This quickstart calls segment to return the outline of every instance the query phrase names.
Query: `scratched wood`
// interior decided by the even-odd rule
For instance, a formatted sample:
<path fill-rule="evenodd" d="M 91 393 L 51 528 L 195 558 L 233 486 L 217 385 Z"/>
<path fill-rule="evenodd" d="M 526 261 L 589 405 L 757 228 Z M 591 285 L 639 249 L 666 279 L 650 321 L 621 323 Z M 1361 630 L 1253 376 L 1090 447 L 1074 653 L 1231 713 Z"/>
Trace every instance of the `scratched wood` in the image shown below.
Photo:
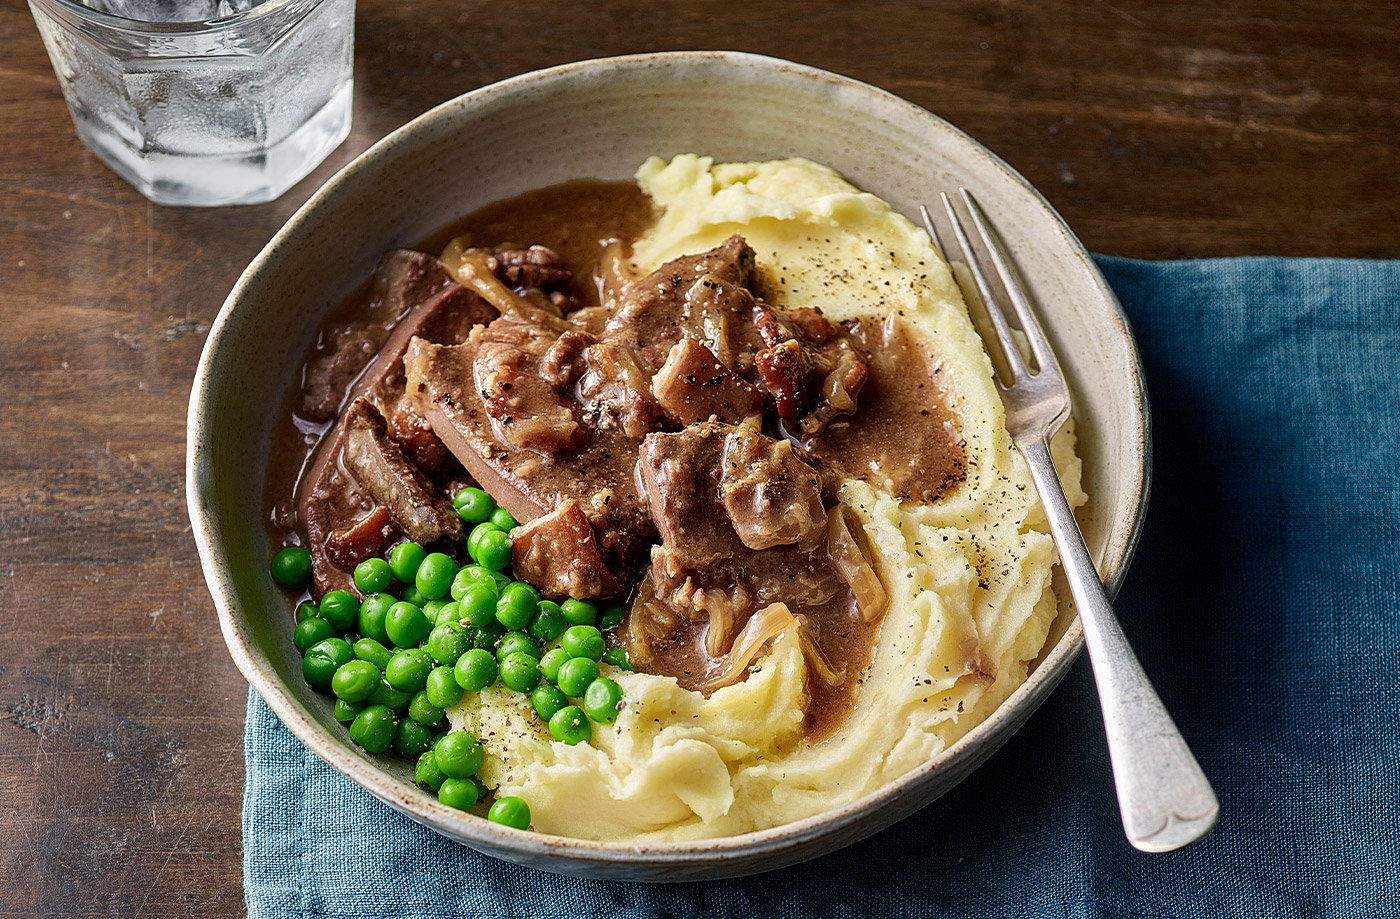
<path fill-rule="evenodd" d="M 360 0 L 355 133 L 326 166 L 276 204 L 235 210 L 185 211 L 152 207 L 79 147 L 27 8 L 20 0 L 0 0 L 0 707 L 0 917 L 241 916 L 239 821 L 244 684 L 224 651 L 191 543 L 182 493 L 183 419 L 189 381 L 209 322 L 240 270 L 316 184 L 383 133 L 444 99 L 514 73 L 586 57 L 659 49 L 739 48 L 797 59 L 879 84 L 942 114 L 991 146 L 1041 188 L 1092 248 L 1122 255 L 1161 257 L 1249 254 L 1396 256 L 1399 219 L 1400 23 L 1390 0 L 1274 0 L 1186 2 L 1080 0 L 826 3 L 798 0 L 597 0 L 593 3 Z"/>

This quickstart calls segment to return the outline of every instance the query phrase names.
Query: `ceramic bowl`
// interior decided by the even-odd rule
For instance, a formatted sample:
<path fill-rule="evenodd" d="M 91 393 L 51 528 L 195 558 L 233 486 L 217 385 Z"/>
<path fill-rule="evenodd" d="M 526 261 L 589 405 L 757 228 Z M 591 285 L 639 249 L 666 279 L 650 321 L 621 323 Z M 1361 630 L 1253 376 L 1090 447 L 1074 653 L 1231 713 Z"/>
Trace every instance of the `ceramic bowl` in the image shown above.
<path fill-rule="evenodd" d="M 1010 736 L 1062 678 L 1082 645 L 1072 611 L 1062 611 L 1047 651 L 1028 680 L 995 714 L 937 758 L 863 799 L 795 823 L 729 838 L 673 844 L 605 844 L 513 830 L 444 806 L 412 784 L 409 769 L 363 753 L 332 717 L 329 699 L 306 686 L 292 641 L 288 600 L 263 573 L 273 549 L 259 517 L 273 418 L 298 379 L 297 370 L 327 312 L 369 276 L 383 251 L 416 242 L 486 203 L 573 178 L 626 180 L 647 156 L 697 152 L 728 162 L 804 156 L 829 165 L 910 216 L 941 189 L 967 185 L 996 220 L 1038 299 L 1072 383 L 1090 503 L 1081 515 L 1086 538 L 1111 588 L 1116 588 L 1134 546 L 1146 501 L 1148 420 L 1138 358 L 1124 316 L 1100 273 L 1064 222 L 1023 178 L 968 136 L 926 111 L 869 85 L 789 62 L 735 52 L 651 54 L 576 63 L 516 77 L 448 101 L 385 138 L 333 177 L 281 229 L 240 278 L 213 325 L 196 375 L 188 416 L 188 503 L 200 556 L 230 652 L 247 679 L 295 734 L 321 757 L 378 798 L 424 825 L 492 856 L 563 874 L 654 881 L 711 879 L 757 873 L 819 856 L 876 832 L 947 792 Z"/>

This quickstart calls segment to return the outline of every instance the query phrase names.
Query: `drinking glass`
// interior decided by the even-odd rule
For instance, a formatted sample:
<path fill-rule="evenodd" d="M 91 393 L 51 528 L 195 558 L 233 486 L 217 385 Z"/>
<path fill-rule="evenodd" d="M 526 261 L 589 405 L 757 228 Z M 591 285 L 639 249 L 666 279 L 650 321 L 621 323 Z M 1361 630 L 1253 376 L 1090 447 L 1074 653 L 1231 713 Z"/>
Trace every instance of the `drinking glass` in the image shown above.
<path fill-rule="evenodd" d="M 153 202 L 172 205 L 205 206 L 257 203 L 277 198 L 323 160 L 348 134 L 351 116 L 354 0 L 44 0 L 28 0 L 80 137 L 97 156 Z"/>

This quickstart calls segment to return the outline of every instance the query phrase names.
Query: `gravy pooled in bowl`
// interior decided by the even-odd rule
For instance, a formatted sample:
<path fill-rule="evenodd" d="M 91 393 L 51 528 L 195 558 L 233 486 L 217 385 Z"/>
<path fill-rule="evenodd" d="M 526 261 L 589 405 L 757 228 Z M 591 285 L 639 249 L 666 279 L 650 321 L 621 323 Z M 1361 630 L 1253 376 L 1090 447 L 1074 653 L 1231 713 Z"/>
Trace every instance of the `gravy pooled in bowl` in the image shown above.
<path fill-rule="evenodd" d="M 275 475 L 270 485 L 283 538 L 310 551 L 316 597 L 345 590 L 359 609 L 350 635 L 401 648 L 383 670 L 387 689 L 336 703 L 355 733 L 370 737 L 369 721 L 393 719 L 400 752 L 423 756 L 419 781 L 460 794 L 440 730 L 482 742 L 467 806 L 487 793 L 526 800 L 536 830 L 598 839 L 653 840 L 727 835 L 789 822 L 858 798 L 925 761 L 989 714 L 1021 681 L 1042 647 L 1057 604 L 1049 585 L 1054 553 L 1024 467 L 1012 452 L 986 358 L 949 271 L 920 229 L 824 167 L 803 160 L 719 165 L 699 156 L 644 163 L 635 184 L 571 183 L 491 206 L 452 228 L 438 255 L 403 251 L 387 255 L 367 298 L 330 324 L 305 369 L 302 400 L 288 426 L 286 468 L 295 468 L 295 446 L 316 441 L 293 490 Z M 1074 502 L 1083 503 L 1069 431 L 1055 445 Z M 384 660 L 374 646 L 355 643 L 356 658 Z"/>

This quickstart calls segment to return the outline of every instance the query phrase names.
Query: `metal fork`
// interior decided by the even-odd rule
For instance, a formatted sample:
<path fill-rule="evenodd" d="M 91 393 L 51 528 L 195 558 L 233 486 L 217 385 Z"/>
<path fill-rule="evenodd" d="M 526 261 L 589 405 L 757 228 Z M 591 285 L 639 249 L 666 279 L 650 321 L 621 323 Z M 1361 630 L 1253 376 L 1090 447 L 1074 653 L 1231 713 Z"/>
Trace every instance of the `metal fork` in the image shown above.
<path fill-rule="evenodd" d="M 995 382 L 1005 404 L 1009 433 L 1029 464 L 1083 628 L 1098 690 L 1122 820 L 1128 841 L 1144 852 L 1171 852 L 1208 834 L 1218 819 L 1219 805 L 1212 788 L 1143 671 L 1116 618 L 1067 500 L 1050 453 L 1049 440 L 1070 413 L 1070 394 L 1063 373 L 1002 244 L 971 193 L 958 190 L 977 234 L 974 245 L 948 194 L 940 194 L 952 230 L 983 303 L 996 342 L 1005 360 Z M 997 274 L 1036 365 L 1031 370 L 983 266 L 989 263 Z M 950 257 L 925 206 L 920 208 L 926 228 L 946 257 Z"/>

